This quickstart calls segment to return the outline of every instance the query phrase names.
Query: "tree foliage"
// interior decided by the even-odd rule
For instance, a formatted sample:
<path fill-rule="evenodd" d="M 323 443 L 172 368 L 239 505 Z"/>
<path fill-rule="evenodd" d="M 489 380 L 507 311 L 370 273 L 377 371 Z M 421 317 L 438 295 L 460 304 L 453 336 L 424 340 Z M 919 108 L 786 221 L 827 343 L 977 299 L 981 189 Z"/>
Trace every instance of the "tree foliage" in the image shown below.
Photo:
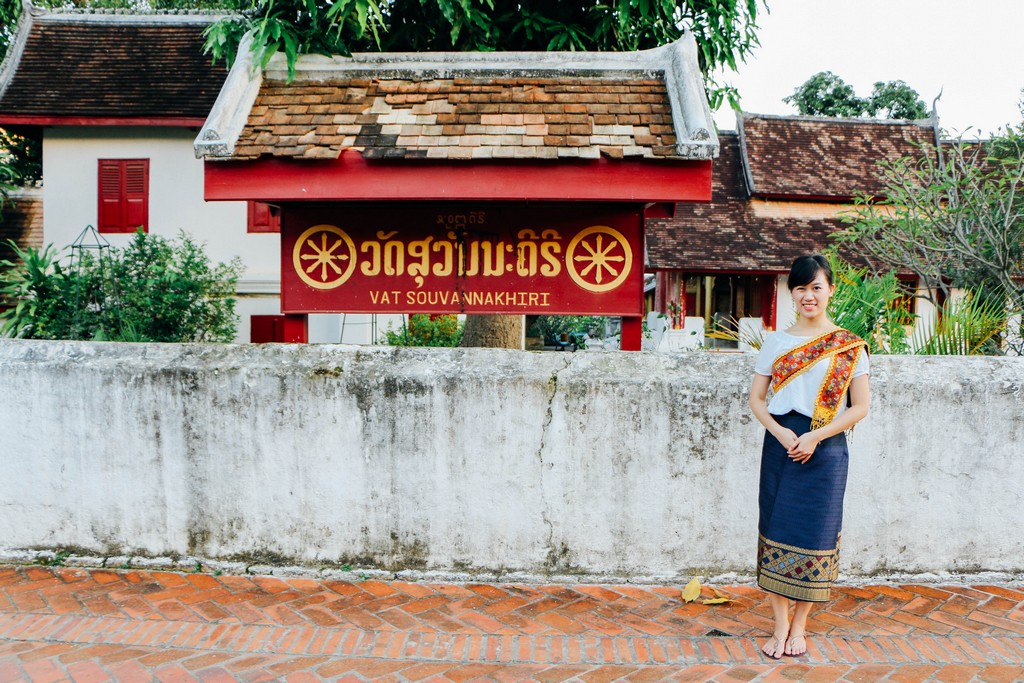
<path fill-rule="evenodd" d="M 604 318 L 597 316 L 538 316 L 530 330 L 543 338 L 544 344 L 550 346 L 554 345 L 565 336 L 576 335 L 580 340 L 585 333 L 591 337 L 603 337 L 604 325 Z"/>
<path fill-rule="evenodd" d="M 949 288 L 986 284 L 1011 295 L 1020 308 L 1024 303 L 1024 221 L 1024 160 L 1024 137 L 1010 131 L 1000 142 L 1017 150 L 1016 159 L 995 159 L 988 154 L 988 145 L 957 139 L 943 146 L 942 157 L 926 146 L 918 158 L 905 158 L 880 163 L 879 172 L 884 184 L 884 199 L 860 197 L 846 227 L 837 237 L 875 263 L 895 268 L 911 268 L 927 287 L 947 292 Z"/>
<path fill-rule="evenodd" d="M 217 59 L 231 60 L 244 33 L 252 34 L 256 59 L 264 65 L 274 52 L 283 51 L 292 69 L 298 54 L 314 53 L 347 55 L 352 52 L 383 51 L 634 50 L 657 47 L 679 38 L 686 27 L 693 32 L 698 45 L 701 69 L 706 76 L 718 69 L 735 69 L 757 45 L 756 24 L 763 0 L 616 0 L 612 2 L 526 0 L 315 0 L 258 0 L 238 17 L 226 19 L 211 26 L 207 33 L 207 50 Z M 710 83 L 715 106 L 725 97 L 736 100 L 736 93 L 728 87 Z"/>
<path fill-rule="evenodd" d="M 18 19 L 21 12 L 21 0 L 0 0 L 0 61 L 2 61 L 14 37 L 17 27 Z"/>
<path fill-rule="evenodd" d="M 14 190 L 20 180 L 20 177 L 16 170 L 10 165 L 9 158 L 2 146 L 0 146 L 0 212 L 9 200 L 9 193 Z M 1 212 L 0 214 L 0 221 L 3 220 Z M 4 132 L 0 129 L 0 136 Z"/>
<path fill-rule="evenodd" d="M 229 264 L 212 265 L 202 246 L 183 233 L 176 241 L 138 232 L 127 247 L 104 256 L 81 255 L 73 265 L 62 265 L 55 247 L 21 249 L 11 243 L 17 257 L 15 261 L 0 261 L 0 297 L 8 307 L 0 313 L 0 334 L 26 338 L 172 342 L 207 341 L 232 342 L 237 324 L 232 296 L 242 265 L 237 259 Z"/>
<path fill-rule="evenodd" d="M 409 321 L 396 331 L 389 328 L 385 333 L 387 345 L 397 346 L 456 347 L 460 345 L 463 334 L 463 326 L 456 315 L 446 315 L 432 316 L 425 314 L 416 314 L 409 317 Z"/>
<path fill-rule="evenodd" d="M 1010 311 L 1024 311 L 1024 130 L 1010 129 L 988 144 L 957 139 L 943 145 L 940 155 L 932 146 L 923 148 L 920 156 L 879 163 L 879 172 L 884 184 L 884 198 L 858 197 L 854 212 L 846 217 L 847 226 L 835 236 L 879 268 L 909 269 L 919 277 L 923 286 L 949 299 L 953 288 L 972 290 L 978 298 L 994 300 Z"/>
<path fill-rule="evenodd" d="M 839 117 L 881 117 L 893 119 L 919 119 L 928 117 L 928 109 L 917 92 L 903 81 L 876 82 L 869 97 L 858 97 L 853 87 L 831 71 L 824 71 L 815 74 L 796 89 L 792 95 L 782 98 L 784 102 L 794 105 L 801 115 Z"/>
<path fill-rule="evenodd" d="M 865 114 L 874 117 L 881 117 L 891 119 L 922 119 L 928 117 L 928 108 L 916 91 L 901 80 L 885 82 L 876 82 L 873 87 L 872 95 L 869 99 L 869 107 Z"/>
<path fill-rule="evenodd" d="M 866 106 L 866 101 L 856 95 L 854 89 L 841 78 L 830 71 L 824 71 L 811 76 L 808 80 L 796 89 L 792 95 L 783 98 L 784 102 L 795 105 L 800 115 L 815 116 L 857 117 L 862 114 Z"/>
<path fill-rule="evenodd" d="M 905 353 L 909 350 L 907 335 L 903 326 L 904 316 L 898 305 L 903 292 L 899 281 L 893 272 L 874 274 L 866 268 L 857 268 L 844 261 L 833 252 L 828 255 L 832 267 L 836 291 L 829 303 L 829 317 L 838 325 L 865 339 L 870 353 Z"/>

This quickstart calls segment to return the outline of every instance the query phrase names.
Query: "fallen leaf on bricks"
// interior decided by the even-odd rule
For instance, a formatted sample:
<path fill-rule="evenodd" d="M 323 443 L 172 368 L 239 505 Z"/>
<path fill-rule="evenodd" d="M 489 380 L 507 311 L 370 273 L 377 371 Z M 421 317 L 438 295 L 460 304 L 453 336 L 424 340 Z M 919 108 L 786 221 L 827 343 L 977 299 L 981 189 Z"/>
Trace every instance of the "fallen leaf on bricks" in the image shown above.
<path fill-rule="evenodd" d="M 733 600 L 716 588 L 712 587 L 711 589 L 716 597 L 714 598 L 702 600 L 702 604 L 709 605 L 721 604 L 730 602 Z"/>
<path fill-rule="evenodd" d="M 701 590 L 701 582 L 696 578 L 694 578 L 686 585 L 682 591 L 682 600 L 687 603 L 695 601 L 700 596 Z"/>

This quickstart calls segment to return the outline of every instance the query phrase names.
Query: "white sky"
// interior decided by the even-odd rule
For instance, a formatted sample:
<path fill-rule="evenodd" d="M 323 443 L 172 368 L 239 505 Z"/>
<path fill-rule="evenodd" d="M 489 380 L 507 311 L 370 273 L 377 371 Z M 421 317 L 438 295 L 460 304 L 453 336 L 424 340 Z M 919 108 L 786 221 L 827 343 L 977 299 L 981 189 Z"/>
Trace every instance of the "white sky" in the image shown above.
<path fill-rule="evenodd" d="M 743 111 L 764 114 L 796 114 L 796 109 L 781 100 L 816 72 L 830 70 L 852 85 L 859 96 L 868 96 L 875 81 L 903 80 L 920 94 L 930 109 L 933 97 L 943 90 L 938 106 L 940 125 L 948 131 L 961 133 L 972 127 L 971 135 L 987 135 L 1002 126 L 1022 120 L 1017 104 L 1024 86 L 1024 0 L 772 0 L 768 0 L 770 11 L 759 20 L 761 45 L 737 74 L 725 74 L 723 79 L 739 88 Z M 735 117 L 726 104 L 714 117 L 720 129 L 735 129 Z"/>

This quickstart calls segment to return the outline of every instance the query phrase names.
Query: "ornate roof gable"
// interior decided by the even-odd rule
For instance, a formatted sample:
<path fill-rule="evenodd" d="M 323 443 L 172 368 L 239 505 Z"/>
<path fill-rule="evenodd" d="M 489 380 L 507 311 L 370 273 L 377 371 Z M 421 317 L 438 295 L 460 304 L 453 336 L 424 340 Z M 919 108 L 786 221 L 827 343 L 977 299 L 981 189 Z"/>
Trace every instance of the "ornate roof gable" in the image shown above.
<path fill-rule="evenodd" d="M 345 150 L 355 150 L 368 159 L 535 159 L 590 158 L 708 159 L 718 155 L 718 145 L 697 64 L 694 40 L 688 35 L 676 43 L 653 50 L 628 53 L 368 53 L 346 57 L 301 56 L 294 81 L 287 82 L 284 58 L 275 55 L 264 72 L 254 68 L 245 44 L 196 144 L 196 155 L 210 159 L 251 159 L 261 157 L 336 158 Z"/>

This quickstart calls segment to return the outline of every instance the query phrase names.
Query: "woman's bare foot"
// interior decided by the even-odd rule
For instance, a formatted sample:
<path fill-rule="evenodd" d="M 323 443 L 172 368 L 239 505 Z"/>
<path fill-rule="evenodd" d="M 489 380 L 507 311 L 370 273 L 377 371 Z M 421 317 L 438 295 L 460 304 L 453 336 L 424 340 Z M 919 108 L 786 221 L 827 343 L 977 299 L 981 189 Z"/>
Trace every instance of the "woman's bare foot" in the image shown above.
<path fill-rule="evenodd" d="M 807 650 L 806 640 L 804 632 L 799 634 L 790 635 L 785 644 L 785 654 L 789 656 L 797 656 L 805 654 Z"/>
<path fill-rule="evenodd" d="M 762 648 L 762 652 L 769 657 L 776 659 L 780 659 L 786 652 L 787 643 L 786 636 L 774 635 L 768 639 Z"/>

